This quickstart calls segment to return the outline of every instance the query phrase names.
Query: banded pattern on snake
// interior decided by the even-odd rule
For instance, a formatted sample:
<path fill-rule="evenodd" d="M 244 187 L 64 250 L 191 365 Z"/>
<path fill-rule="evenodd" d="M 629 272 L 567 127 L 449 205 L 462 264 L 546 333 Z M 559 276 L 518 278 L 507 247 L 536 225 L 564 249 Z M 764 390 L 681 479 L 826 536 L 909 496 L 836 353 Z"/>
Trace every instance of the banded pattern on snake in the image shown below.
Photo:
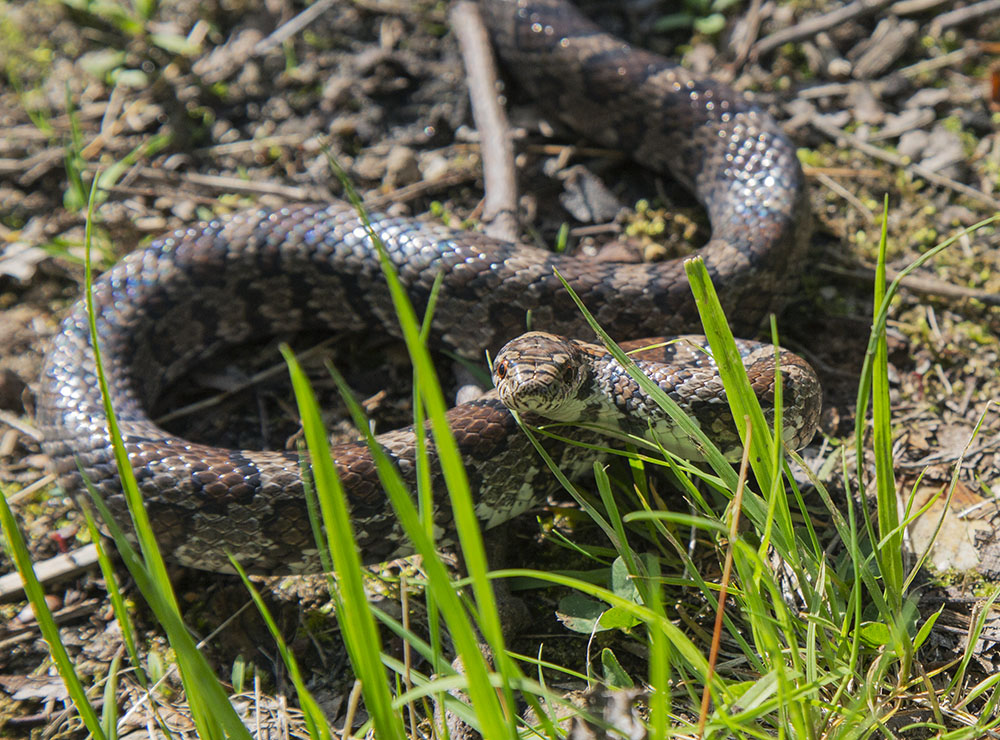
<path fill-rule="evenodd" d="M 396 322 L 372 243 L 352 207 L 335 203 L 294 205 L 274 211 L 254 210 L 177 231 L 128 256 L 95 283 L 93 290 L 111 397 L 155 528 L 165 550 L 184 565 L 228 571 L 227 549 L 253 572 L 315 571 L 318 566 L 296 454 L 290 452 L 229 450 L 191 443 L 157 428 L 146 413 L 163 390 L 199 361 L 237 343 L 308 329 L 352 330 L 375 326 L 394 333 Z M 645 165 L 668 170 L 691 189 L 709 213 L 713 237 L 701 251 L 738 334 L 754 331 L 765 313 L 779 305 L 801 262 L 809 229 L 804 183 L 794 148 L 767 114 L 719 82 L 697 79 L 661 57 L 633 48 L 597 28 L 561 0 L 480 0 L 502 59 L 526 89 L 588 137 L 604 145 L 624 148 Z M 618 339 L 696 330 L 697 316 L 679 261 L 650 264 L 601 264 L 432 224 L 374 214 L 370 223 L 383 241 L 418 312 L 424 308 L 436 274 L 445 275 L 433 329 L 433 342 L 473 358 L 519 334 L 529 310 L 535 327 L 567 336 L 588 336 L 586 325 L 552 272 L 558 268 L 606 328 Z M 101 403 L 83 302 L 67 316 L 44 365 L 38 409 L 45 447 L 67 489 L 80 490 L 78 463 L 121 520 L 127 521 Z M 548 489 L 548 474 L 495 391 L 449 412 L 485 527 L 520 514 Z M 568 405 L 593 417 L 592 394 L 603 388 L 625 405 L 650 410 L 635 388 L 598 349 L 534 333 L 496 358 L 501 388 L 526 375 L 513 362 L 548 347 L 540 375 L 579 379 Z M 377 562 L 407 551 L 365 446 L 347 443 L 333 453 L 349 497 L 360 547 L 367 562 Z M 663 350 L 668 365 L 653 376 L 707 428 L 719 427 L 720 386 L 702 352 L 685 350 L 685 342 Z M 816 426 L 820 393 L 814 375 L 802 359 L 784 354 L 789 443 L 805 444 Z M 377 438 L 409 482 L 413 475 L 413 430 L 398 430 Z M 755 388 L 766 403 L 773 384 L 772 348 L 745 342 L 746 363 L 769 357 L 754 368 Z M 567 467 L 591 466 L 593 452 L 549 443 L 555 459 Z M 435 511 L 445 543 L 451 531 L 450 509 L 442 494 Z M 545 361 L 554 358 L 596 360 L 596 369 L 573 370 Z M 530 393 L 524 409 L 532 419 L 552 398 Z"/>

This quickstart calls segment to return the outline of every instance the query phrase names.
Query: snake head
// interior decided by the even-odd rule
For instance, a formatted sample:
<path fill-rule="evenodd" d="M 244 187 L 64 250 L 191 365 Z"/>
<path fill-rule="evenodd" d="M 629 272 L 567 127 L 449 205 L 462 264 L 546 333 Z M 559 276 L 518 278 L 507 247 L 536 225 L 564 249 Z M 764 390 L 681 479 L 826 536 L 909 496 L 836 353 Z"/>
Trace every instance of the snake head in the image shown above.
<path fill-rule="evenodd" d="M 510 409 L 517 412 L 537 415 L 553 421 L 577 421 L 591 374 L 585 353 L 576 341 L 543 332 L 528 332 L 507 343 L 497 354 L 493 367 L 493 380 L 502 402 Z"/>

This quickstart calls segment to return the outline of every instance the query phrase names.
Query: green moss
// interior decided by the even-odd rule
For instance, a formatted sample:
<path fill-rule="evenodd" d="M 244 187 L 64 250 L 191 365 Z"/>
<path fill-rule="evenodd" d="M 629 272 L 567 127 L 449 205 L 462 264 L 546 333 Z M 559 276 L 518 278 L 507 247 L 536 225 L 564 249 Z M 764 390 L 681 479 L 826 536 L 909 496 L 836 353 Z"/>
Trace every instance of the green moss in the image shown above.
<path fill-rule="evenodd" d="M 625 217 L 624 233 L 630 238 L 638 242 L 644 248 L 644 257 L 648 260 L 657 260 L 689 252 L 698 232 L 698 222 L 690 215 L 684 212 L 652 207 L 648 200 L 643 199 L 637 202 L 633 213 Z"/>
<path fill-rule="evenodd" d="M 646 236 L 653 237 L 661 235 L 666 229 L 666 220 L 670 215 L 661 209 L 652 209 L 648 200 L 643 199 L 636 203 L 634 215 L 626 226 L 625 231 L 628 236 Z"/>
<path fill-rule="evenodd" d="M 951 115 L 940 120 L 940 123 L 945 130 L 955 133 L 961 133 L 962 129 L 961 121 L 956 117 L 958 116 Z"/>
<path fill-rule="evenodd" d="M 925 566 L 928 573 L 930 583 L 945 588 L 956 586 L 961 586 L 964 592 L 973 594 L 979 597 L 987 597 L 996 586 L 991 584 L 980 574 L 974 571 L 961 571 L 954 569 L 948 569 L 941 571 L 935 571 L 928 562 Z"/>
<path fill-rule="evenodd" d="M 51 50 L 40 47 L 31 52 L 31 45 L 26 41 L 24 33 L 19 24 L 14 21 L 15 16 L 11 11 L 11 5 L 6 2 L 0 2 L 0 49 L 4 50 L 0 55 L 0 64 L 4 77 L 18 79 L 24 75 L 31 69 L 31 65 L 26 64 L 27 58 L 36 63 L 42 61 L 32 58 L 36 55 L 51 61 L 52 55 Z"/>
<path fill-rule="evenodd" d="M 918 246 L 928 249 L 935 247 L 939 240 L 939 236 L 937 231 L 930 227 L 921 227 L 914 231 L 910 238 L 914 246 Z"/>
<path fill-rule="evenodd" d="M 954 328 L 968 339 L 980 346 L 998 345 L 998 338 L 990 332 L 987 327 L 976 322 L 964 321 L 957 324 Z"/>
<path fill-rule="evenodd" d="M 221 100 L 225 101 L 227 99 L 229 90 L 227 84 L 222 81 L 212 83 L 209 87 L 210 92 Z"/>
<path fill-rule="evenodd" d="M 826 166 L 828 160 L 823 154 L 816 150 L 802 147 L 797 149 L 797 156 L 801 165 L 805 167 L 821 167 Z"/>
<path fill-rule="evenodd" d="M 962 143 L 963 149 L 967 156 L 972 155 L 978 144 L 978 139 L 972 132 L 966 131 L 963 127 L 962 121 L 955 115 L 945 117 L 941 120 L 941 124 L 946 130 L 959 136 Z"/>

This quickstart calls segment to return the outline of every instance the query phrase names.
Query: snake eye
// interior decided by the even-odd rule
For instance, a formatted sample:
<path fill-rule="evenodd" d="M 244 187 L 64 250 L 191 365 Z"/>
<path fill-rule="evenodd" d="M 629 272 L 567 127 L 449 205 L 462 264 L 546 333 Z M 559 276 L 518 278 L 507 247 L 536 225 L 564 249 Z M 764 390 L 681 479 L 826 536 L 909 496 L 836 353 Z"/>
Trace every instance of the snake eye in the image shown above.
<path fill-rule="evenodd" d="M 503 380 L 507 375 L 508 370 L 508 366 L 506 361 L 502 361 L 496 365 L 494 369 L 494 373 L 498 379 Z"/>

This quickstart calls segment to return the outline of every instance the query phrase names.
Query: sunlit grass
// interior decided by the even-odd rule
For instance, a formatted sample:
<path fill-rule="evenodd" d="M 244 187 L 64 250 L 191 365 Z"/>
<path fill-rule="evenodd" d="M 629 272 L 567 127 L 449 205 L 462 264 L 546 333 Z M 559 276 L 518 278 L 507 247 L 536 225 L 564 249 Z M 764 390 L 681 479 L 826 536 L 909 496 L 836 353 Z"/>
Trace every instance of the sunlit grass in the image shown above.
<path fill-rule="evenodd" d="M 428 316 L 418 321 L 383 252 L 382 262 L 414 368 L 416 421 L 429 421 L 429 436 L 418 452 L 419 483 L 415 499 L 367 431 L 370 427 L 339 374 L 333 374 L 374 455 L 381 480 L 402 527 L 422 559 L 431 631 L 426 639 L 367 603 L 347 503 L 336 477 L 315 399 L 293 355 L 286 353 L 309 447 L 309 471 L 317 495 L 321 535 L 334 562 L 332 590 L 349 657 L 362 686 L 370 728 L 381 738 L 408 736 L 403 706 L 425 707 L 424 699 L 443 703 L 489 738 L 511 738 L 529 732 L 514 710 L 523 701 L 535 707 L 538 735 L 559 737 L 553 709 L 560 701 L 545 683 L 560 667 L 506 650 L 490 581 L 515 577 L 571 590 L 605 606 L 593 629 L 616 629 L 645 649 L 649 662 L 646 676 L 628 675 L 610 648 L 601 651 L 602 679 L 617 687 L 633 682 L 648 689 L 649 722 L 655 737 L 783 737 L 822 738 L 890 736 L 885 724 L 908 698 L 917 694 L 961 708 L 979 701 L 975 724 L 948 737 L 975 737 L 1000 723 L 996 676 L 971 687 L 964 696 L 972 647 L 958 664 L 925 675 L 913 660 L 940 612 L 920 621 L 910 588 L 916 569 L 904 573 L 891 450 L 891 428 L 884 340 L 888 307 L 898 284 L 877 284 L 873 330 L 859 384 L 855 452 L 859 465 L 868 452 L 866 430 L 873 430 L 875 507 L 871 514 L 849 496 L 843 513 L 819 479 L 812 478 L 841 542 L 840 552 L 828 553 L 829 533 L 814 531 L 811 511 L 793 479 L 786 458 L 810 472 L 799 456 L 781 447 L 781 406 L 769 426 L 748 384 L 712 286 L 697 260 L 687 270 L 735 417 L 747 419 L 748 472 L 741 475 L 650 380 L 635 374 L 637 382 L 700 442 L 709 464 L 703 468 L 646 447 L 627 452 L 629 476 L 613 479 L 601 463 L 594 464 L 592 480 L 577 483 L 552 472 L 593 518 L 608 541 L 602 552 L 626 578 L 606 585 L 597 575 L 518 568 L 490 572 L 473 510 L 474 497 L 444 418 L 446 405 L 425 345 Z M 138 553 L 113 521 L 106 521 L 126 565 L 172 645 L 193 717 L 201 737 L 249 737 L 221 684 L 184 625 L 128 462 L 110 403 L 107 417 L 139 547 Z M 90 706 L 99 696 L 80 682 L 53 625 L 45 626 L 45 603 L 6 503 L 0 509 L 5 536 L 54 659 L 89 732 L 95 737 L 114 737 L 116 714 L 110 703 L 121 672 L 116 665 L 106 679 L 103 717 Z M 438 464 L 447 483 L 474 599 L 464 602 L 435 548 L 430 525 L 430 469 Z M 330 738 L 331 730 L 254 587 L 246 583 L 285 660 L 311 737 Z M 661 511 L 647 476 L 654 470 L 666 470 L 690 503 L 689 511 Z M 107 558 L 101 562 L 132 666 L 141 669 L 139 649 Z M 720 573 L 731 562 L 726 599 L 718 599 L 723 580 L 700 572 L 688 544 L 691 539 L 716 546 Z M 408 668 L 382 650 L 379 625 L 405 640 L 431 671 Z M 713 634 L 702 634 L 677 615 L 685 609 L 718 609 Z M 445 626 L 466 671 L 457 675 L 443 659 Z M 637 372 L 631 360 L 603 335 L 609 349 L 630 372 Z M 849 491 L 854 476 L 841 449 L 844 488 Z M 727 660 L 709 661 L 710 647 L 726 644 Z M 480 635 L 493 651 L 492 665 L 480 653 Z M 972 627 L 971 646 L 986 624 L 982 617 Z M 960 233 L 920 259 L 921 263 L 956 240 Z M 422 731 L 443 732 L 433 717 Z M 582 552 L 601 549 L 567 542 Z M 464 690 L 467 701 L 446 692 Z"/>

